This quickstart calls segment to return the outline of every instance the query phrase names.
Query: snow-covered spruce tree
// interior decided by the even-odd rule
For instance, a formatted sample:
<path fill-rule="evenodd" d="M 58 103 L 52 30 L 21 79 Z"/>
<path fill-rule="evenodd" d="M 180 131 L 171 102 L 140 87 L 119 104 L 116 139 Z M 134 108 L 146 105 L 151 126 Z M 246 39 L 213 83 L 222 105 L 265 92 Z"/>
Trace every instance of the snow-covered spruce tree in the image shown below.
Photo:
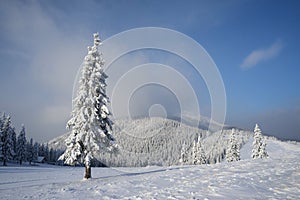
<path fill-rule="evenodd" d="M 43 144 L 39 144 L 38 149 L 38 155 L 44 157 L 45 160 L 46 151 L 45 153 L 45 145 Z"/>
<path fill-rule="evenodd" d="M 198 155 L 199 151 L 198 153 L 197 149 L 198 151 L 197 146 L 196 140 L 194 140 L 192 146 L 192 164 L 197 165 L 198 161 Z"/>
<path fill-rule="evenodd" d="M 35 156 L 33 143 L 33 139 L 31 138 L 29 142 L 27 142 L 26 147 L 26 156 L 27 160 L 31 166 L 31 162 L 34 160 Z"/>
<path fill-rule="evenodd" d="M 67 150 L 60 156 L 59 160 L 64 160 L 65 163 L 69 165 L 81 164 L 85 164 L 85 173 L 84 178 L 91 178 L 91 163 L 95 155 L 99 155 L 99 150 L 108 151 L 114 150 L 115 146 L 113 142 L 114 140 L 110 132 L 113 124 L 109 118 L 110 113 L 107 107 L 108 99 L 106 92 L 106 78 L 108 77 L 104 72 L 103 65 L 104 67 L 104 61 L 101 54 L 98 50 L 98 46 L 101 44 L 98 33 L 94 33 L 94 44 L 92 47 L 88 47 L 88 53 L 84 60 L 82 67 L 81 74 L 77 96 L 73 101 L 73 107 L 71 119 L 67 122 L 67 128 L 71 130 L 71 134 L 66 140 Z"/>
<path fill-rule="evenodd" d="M 239 161 L 240 159 L 240 147 L 238 143 L 236 138 L 236 134 L 235 129 L 232 129 L 231 135 L 230 136 L 229 145 L 226 151 L 226 161 L 228 162 Z"/>
<path fill-rule="evenodd" d="M 3 159 L 3 166 L 5 166 L 7 165 L 7 161 L 12 158 L 13 153 L 14 155 L 12 142 L 11 138 L 13 138 L 10 136 L 12 127 L 11 126 L 11 121 L 10 116 L 6 116 L 8 117 L 4 117 L 4 119 L 1 119 L 4 121 L 2 126 L 1 135 L 1 148 L 1 152 Z"/>
<path fill-rule="evenodd" d="M 54 163 L 52 164 L 56 163 L 59 157 L 63 152 L 61 150 L 57 149 L 50 148 L 49 155 L 49 161 L 47 162 Z"/>
<path fill-rule="evenodd" d="M 5 117 L 4 112 L 0 118 L 0 157 L 4 157 L 2 155 L 2 138 L 1 140 L 3 133 L 3 129 L 4 121 L 3 120 Z"/>
<path fill-rule="evenodd" d="M 197 148 L 197 160 L 195 164 L 199 165 L 204 164 L 206 164 L 206 156 L 203 148 L 201 143 L 201 139 L 199 135 L 196 146 Z"/>
<path fill-rule="evenodd" d="M 49 162 L 50 157 L 49 153 L 50 155 L 48 143 L 45 145 L 44 153 L 43 157 L 44 155 L 44 160 L 47 162 Z"/>
<path fill-rule="evenodd" d="M 37 142 L 35 142 L 33 146 L 33 160 L 34 162 L 38 161 L 39 153 L 39 143 Z"/>
<path fill-rule="evenodd" d="M 9 132 L 10 132 L 9 135 L 11 137 L 10 141 L 11 139 L 11 151 L 13 160 L 17 159 L 16 158 L 16 151 L 17 153 L 16 149 L 17 143 L 17 139 L 15 129 L 14 127 L 10 127 Z"/>
<path fill-rule="evenodd" d="M 20 165 L 22 165 L 22 162 L 26 160 L 27 151 L 26 146 L 26 140 L 25 131 L 25 127 L 26 126 L 22 125 L 22 128 L 19 135 L 17 139 L 17 158 L 19 161 Z"/>
<path fill-rule="evenodd" d="M 258 125 L 259 124 L 256 124 L 254 130 L 254 139 L 253 143 L 252 156 L 253 159 L 259 158 L 259 157 L 260 148 L 262 143 L 261 139 L 262 141 L 261 131 Z"/>
<path fill-rule="evenodd" d="M 264 139 L 263 141 L 263 137 L 261 131 L 261 130 L 258 125 L 259 124 L 256 124 L 254 130 L 254 137 L 252 153 L 252 158 L 255 159 L 260 158 L 264 158 L 268 157 L 268 155 L 266 151 L 266 144 Z"/>
<path fill-rule="evenodd" d="M 268 156 L 266 149 L 266 143 L 265 139 L 262 139 L 262 143 L 259 153 L 259 157 L 262 158 L 267 158 Z"/>
<path fill-rule="evenodd" d="M 187 150 L 186 145 L 184 142 L 181 149 L 181 152 L 179 161 L 181 165 L 184 165 L 188 163 L 188 152 Z"/>
<path fill-rule="evenodd" d="M 4 121 L 3 120 L 5 117 L 4 113 L 3 113 L 0 119 L 0 157 L 3 157 L 2 152 L 2 141 L 3 129 Z"/>
<path fill-rule="evenodd" d="M 50 161 L 49 160 L 49 151 L 48 144 L 39 144 L 38 149 L 38 155 L 42 157 L 43 157 L 43 161 L 46 162 Z"/>

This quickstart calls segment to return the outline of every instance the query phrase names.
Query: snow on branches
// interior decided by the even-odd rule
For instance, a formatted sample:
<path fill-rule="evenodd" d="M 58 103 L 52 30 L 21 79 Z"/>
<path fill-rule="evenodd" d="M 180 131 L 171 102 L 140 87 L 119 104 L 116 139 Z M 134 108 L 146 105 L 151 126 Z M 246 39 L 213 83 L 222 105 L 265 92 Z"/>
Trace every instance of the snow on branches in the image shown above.
<path fill-rule="evenodd" d="M 26 160 L 26 138 L 25 134 L 26 134 L 25 130 L 25 126 L 23 125 L 22 124 L 22 128 L 19 135 L 17 139 L 17 148 L 16 146 L 17 151 L 16 154 L 17 152 L 17 157 L 20 163 L 21 166 L 22 164 L 22 162 Z"/>
<path fill-rule="evenodd" d="M 189 152 L 187 148 L 185 143 L 183 143 L 180 156 L 180 160 L 179 161 L 181 165 L 190 164 L 197 165 L 206 164 L 207 162 L 206 156 L 201 143 L 201 137 L 199 136 L 197 140 L 195 138 L 192 144 L 191 152 Z"/>
<path fill-rule="evenodd" d="M 230 136 L 229 143 L 228 147 L 226 151 L 226 161 L 228 162 L 239 161 L 240 159 L 240 145 L 239 145 L 237 140 L 236 137 L 236 133 L 235 129 L 232 129 L 231 135 Z"/>
<path fill-rule="evenodd" d="M 104 66 L 104 60 L 98 50 L 98 47 L 101 43 L 98 33 L 94 33 L 94 44 L 92 47 L 88 47 L 88 53 L 85 57 L 82 65 L 81 76 L 79 83 L 79 89 L 77 93 L 77 97 L 73 100 L 72 118 L 67 122 L 67 128 L 73 130 L 66 141 L 67 148 L 63 155 L 59 159 L 64 161 L 66 164 L 73 165 L 80 163 L 90 166 L 91 161 L 95 154 L 101 150 L 113 150 L 115 146 L 113 142 L 114 140 L 110 132 L 112 126 L 112 122 L 109 118 L 110 113 L 107 107 L 108 99 L 106 92 L 106 80 L 108 77 L 105 73 L 103 68 Z"/>
<path fill-rule="evenodd" d="M 268 156 L 266 149 L 266 144 L 265 140 L 262 135 L 261 130 L 258 125 L 259 124 L 256 124 L 254 130 L 254 137 L 252 153 L 252 157 L 253 159 L 262 158 L 267 158 Z"/>
<path fill-rule="evenodd" d="M 4 167 L 5 166 L 7 165 L 7 161 L 11 159 L 15 154 L 14 147 L 15 145 L 13 141 L 14 140 L 16 140 L 12 138 L 16 136 L 15 133 L 14 129 L 11 124 L 11 120 L 10 116 L 6 116 L 3 112 L 3 114 L 0 124 L 0 157 L 2 157 Z"/>

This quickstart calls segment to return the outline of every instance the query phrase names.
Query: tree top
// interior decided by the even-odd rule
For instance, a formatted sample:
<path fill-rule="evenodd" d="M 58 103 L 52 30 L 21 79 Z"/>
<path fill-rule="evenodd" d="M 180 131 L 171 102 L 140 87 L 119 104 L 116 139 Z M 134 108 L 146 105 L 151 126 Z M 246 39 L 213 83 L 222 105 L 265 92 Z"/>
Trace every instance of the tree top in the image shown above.
<path fill-rule="evenodd" d="M 99 37 L 99 33 L 97 32 L 93 34 L 94 38 L 94 46 L 98 46 L 101 45 L 101 41 Z"/>

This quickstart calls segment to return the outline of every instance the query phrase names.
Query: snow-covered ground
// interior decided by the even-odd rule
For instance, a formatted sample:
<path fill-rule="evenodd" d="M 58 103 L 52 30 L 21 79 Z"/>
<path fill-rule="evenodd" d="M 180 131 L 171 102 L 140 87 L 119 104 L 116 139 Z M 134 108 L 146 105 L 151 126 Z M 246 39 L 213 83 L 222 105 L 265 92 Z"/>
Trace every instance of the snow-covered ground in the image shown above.
<path fill-rule="evenodd" d="M 195 166 L 152 167 L 138 168 L 92 168 L 93 179 L 89 180 L 82 180 L 83 172 L 84 169 L 79 167 L 63 167 L 44 165 L 32 167 L 22 167 L 16 166 L 0 167 L 0 199 L 299 199 L 300 195 L 300 144 L 293 144 L 269 139 L 267 148 L 270 158 L 262 160 L 254 160 L 250 159 L 251 149 L 251 140 L 245 145 L 241 151 L 242 161 L 230 163 L 223 162 L 218 164 Z"/>

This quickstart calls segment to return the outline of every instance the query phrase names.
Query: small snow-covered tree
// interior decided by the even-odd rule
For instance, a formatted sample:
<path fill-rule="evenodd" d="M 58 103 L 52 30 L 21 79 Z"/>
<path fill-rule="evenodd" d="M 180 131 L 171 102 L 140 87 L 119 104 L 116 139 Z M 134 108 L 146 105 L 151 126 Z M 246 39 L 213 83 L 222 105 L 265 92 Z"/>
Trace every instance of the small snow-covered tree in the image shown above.
<path fill-rule="evenodd" d="M 33 141 L 32 137 L 28 143 L 27 141 L 26 149 L 26 153 L 27 153 L 26 157 L 28 162 L 29 162 L 30 165 L 33 160 L 34 160 L 35 156 L 34 148 L 33 143 Z"/>
<path fill-rule="evenodd" d="M 49 149 L 48 144 L 39 144 L 38 151 L 38 155 L 43 157 L 45 162 L 48 162 L 49 160 Z"/>
<path fill-rule="evenodd" d="M 268 157 L 268 155 L 266 151 L 266 144 L 264 140 L 263 142 L 263 137 L 261 131 L 261 130 L 258 125 L 259 124 L 256 124 L 254 130 L 254 137 L 252 153 L 252 158 L 255 159 L 260 158 L 264 158 Z"/>
<path fill-rule="evenodd" d="M 3 113 L 0 119 L 0 157 L 3 157 L 2 151 L 2 147 L 3 143 L 2 144 L 3 129 L 4 124 L 5 114 Z"/>
<path fill-rule="evenodd" d="M 230 136 L 229 143 L 228 147 L 226 151 L 226 161 L 228 162 L 239 161 L 240 159 L 240 147 L 238 143 L 236 138 L 236 134 L 235 129 L 234 130 L 233 128 Z"/>
<path fill-rule="evenodd" d="M 261 149 L 260 147 L 259 157 L 262 158 L 267 158 L 268 156 L 266 149 L 266 142 L 264 138 L 262 141 Z"/>
<path fill-rule="evenodd" d="M 259 157 L 260 148 L 262 143 L 261 139 L 262 141 L 261 131 L 258 125 L 259 124 L 256 124 L 254 130 L 254 139 L 253 143 L 252 156 L 253 159 L 259 158 Z"/>
<path fill-rule="evenodd" d="M 197 148 L 197 159 L 195 164 L 199 165 L 204 164 L 206 164 L 206 156 L 203 148 L 201 143 L 201 139 L 199 135 L 196 146 Z"/>
<path fill-rule="evenodd" d="M 3 113 L 0 119 L 0 157 L 3 157 L 2 152 L 2 139 L 3 131 L 5 116 L 5 114 Z"/>
<path fill-rule="evenodd" d="M 55 153 L 55 152 L 52 147 L 51 149 L 50 147 L 49 154 L 49 162 L 51 162 L 51 163 L 56 161 L 55 156 L 56 158 Z"/>
<path fill-rule="evenodd" d="M 17 158 L 19 161 L 20 165 L 22 165 L 22 162 L 26 160 L 27 151 L 26 150 L 26 138 L 25 134 L 26 134 L 25 130 L 25 126 L 23 125 L 22 124 L 22 128 L 20 133 L 17 139 Z"/>
<path fill-rule="evenodd" d="M 10 127 L 9 132 L 10 132 L 9 134 L 11 138 L 10 141 L 11 139 L 11 149 L 12 157 L 15 161 L 16 157 L 17 153 L 16 154 L 17 150 L 16 152 L 17 143 L 17 139 L 15 129 L 14 127 Z"/>
<path fill-rule="evenodd" d="M 188 152 L 187 150 L 186 145 L 184 142 L 181 149 L 181 152 L 179 161 L 181 165 L 184 165 L 188 163 Z"/>
<path fill-rule="evenodd" d="M 192 146 L 192 164 L 196 165 L 198 162 L 198 152 L 196 140 L 194 140 Z"/>
<path fill-rule="evenodd" d="M 2 126 L 1 135 L 1 144 L 0 142 L 1 148 L 1 152 L 3 159 L 3 165 L 6 166 L 9 159 L 11 159 L 14 154 L 13 149 L 12 139 L 11 135 L 12 133 L 11 120 L 10 116 L 6 116 L 8 117 L 4 117 L 4 119 L 1 119 L 4 121 Z"/>
<path fill-rule="evenodd" d="M 46 162 L 49 162 L 50 158 L 50 155 L 48 143 L 45 145 L 44 154 L 45 155 L 43 155 Z"/>
<path fill-rule="evenodd" d="M 111 134 L 110 131 L 112 127 L 112 123 L 109 117 L 110 113 L 107 107 L 108 99 L 106 92 L 106 80 L 108 77 L 104 72 L 104 60 L 98 50 L 98 46 L 101 44 L 98 33 L 94 33 L 94 44 L 92 47 L 88 47 L 88 53 L 84 60 L 82 67 L 81 74 L 77 96 L 73 101 L 72 117 L 67 124 L 67 128 L 72 129 L 70 136 L 66 139 L 67 150 L 61 155 L 59 159 L 70 165 L 80 164 L 85 163 L 85 179 L 91 178 L 91 161 L 100 150 L 106 150 L 110 151 L 114 150 L 114 139 Z"/>
<path fill-rule="evenodd" d="M 39 143 L 37 142 L 35 142 L 33 146 L 33 160 L 34 162 L 38 161 L 39 153 Z"/>

